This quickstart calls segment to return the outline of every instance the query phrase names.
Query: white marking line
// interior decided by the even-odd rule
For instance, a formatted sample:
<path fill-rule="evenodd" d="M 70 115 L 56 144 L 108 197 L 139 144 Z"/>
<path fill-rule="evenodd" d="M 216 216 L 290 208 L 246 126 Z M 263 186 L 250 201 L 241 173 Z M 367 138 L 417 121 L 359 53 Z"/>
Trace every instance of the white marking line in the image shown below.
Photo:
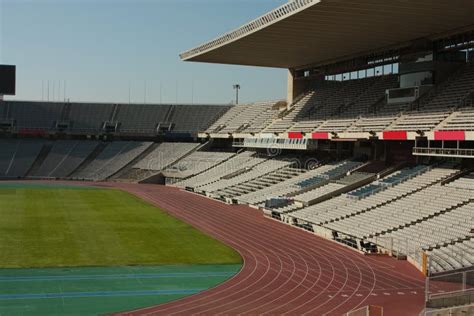
<path fill-rule="evenodd" d="M 210 230 L 214 231 L 214 233 L 219 235 L 222 236 L 226 234 L 221 232 L 219 233 L 217 233 L 215 227 L 210 226 L 211 228 Z M 149 199 L 156 203 L 158 203 L 156 199 L 153 197 L 147 194 L 146 194 Z M 310 256 L 313 257 L 315 259 L 321 259 L 320 257 L 316 258 L 314 256 Z M 253 234 L 252 235 L 251 237 L 258 237 Z M 170 204 L 164 201 L 163 200 L 164 204 Z M 260 244 L 263 242 L 261 241 L 263 240 L 259 239 Z M 236 293 L 236 292 L 233 293 L 227 296 L 229 296 Z M 193 306 L 189 309 L 197 307 L 195 306 Z M 219 300 L 222 300 L 224 298 L 219 298 Z M 234 225 L 229 225 L 229 227 L 232 226 L 236 226 Z M 241 292 L 243 290 L 241 290 L 237 292 Z M 251 247 L 255 249 L 257 248 L 253 247 Z M 318 247 L 318 248 L 322 250 L 322 249 Z M 203 304 L 199 305 L 202 306 Z M 328 261 L 327 259 L 326 261 Z M 249 286 L 251 286 L 250 284 Z M 217 294 L 216 292 L 215 294 Z M 199 298 L 198 300 L 200 300 Z M 255 238 L 254 239 L 255 241 Z"/>
<path fill-rule="evenodd" d="M 216 234 L 217 232 L 216 231 L 217 229 L 216 228 L 211 226 L 211 229 L 210 230 L 213 231 Z M 219 234 L 220 236 L 225 235 L 225 233 L 219 231 L 220 234 Z M 155 202 L 158 202 L 154 198 L 151 198 L 151 200 L 155 201 Z M 374 293 L 370 295 L 377 296 L 377 294 Z M 323 250 L 323 251 L 327 249 L 324 249 L 324 248 L 327 248 L 325 247 L 323 248 L 323 249 L 321 249 L 322 247 L 320 249 Z M 332 298 L 332 297 L 335 297 L 330 295 L 328 297 Z M 163 201 L 164 203 L 169 204 L 169 203 Z M 317 258 L 318 259 L 321 260 L 322 258 L 319 257 L 319 258 Z M 314 256 L 309 256 L 314 258 Z M 233 225 L 229 225 L 229 226 L 233 226 Z M 256 236 L 252 236 L 252 237 L 256 237 Z M 343 251 L 340 252 L 343 253 Z M 161 200 L 160 202 L 162 202 Z M 289 245 L 290 243 L 288 243 Z M 254 247 L 252 247 L 253 249 Z M 371 269 L 371 270 L 374 271 Z M 372 280 L 375 281 L 375 280 Z M 347 294 L 346 297 L 347 297 Z M 294 239 L 292 238 L 292 239 Z M 416 292 L 415 293 L 416 294 Z M 375 283 L 375 282 L 374 282 Z"/>
<path fill-rule="evenodd" d="M 225 289 L 226 291 L 237 286 L 237 287 L 248 279 L 252 277 L 254 273 L 257 269 L 259 261 L 255 255 L 257 253 L 261 255 L 261 252 L 256 248 L 247 244 L 247 251 L 255 262 L 255 265 L 251 273 L 241 280 L 235 284 Z M 174 207 L 171 205 L 165 201 L 159 201 L 149 194 L 142 192 L 137 192 L 138 196 L 144 197 L 156 205 L 164 204 L 170 207 Z M 219 232 L 219 225 L 216 226 L 201 224 L 201 226 L 208 226 L 208 231 L 212 231 L 215 235 L 221 237 L 226 235 L 225 233 Z M 214 296 L 218 294 L 222 294 L 222 292 L 216 292 L 203 298 L 199 298 L 182 304 L 179 306 L 194 304 L 198 301 Z M 242 241 L 235 241 L 230 243 L 238 245 L 243 245 Z M 172 305 L 161 310 L 161 311 L 177 307 Z M 155 311 L 151 311 L 144 314 L 147 315 L 155 313 Z M 257 249 L 255 252 L 248 249 L 249 248 Z M 150 308 L 144 308 L 137 311 L 147 310 Z M 173 213 L 179 218 L 183 216 L 178 217 L 178 213 Z M 237 273 L 234 277 L 238 277 Z M 247 289 L 245 288 L 240 291 Z M 232 224 L 228 226 L 233 226 Z M 249 285 L 250 287 L 253 283 Z M 192 308 L 196 306 L 191 306 Z"/>

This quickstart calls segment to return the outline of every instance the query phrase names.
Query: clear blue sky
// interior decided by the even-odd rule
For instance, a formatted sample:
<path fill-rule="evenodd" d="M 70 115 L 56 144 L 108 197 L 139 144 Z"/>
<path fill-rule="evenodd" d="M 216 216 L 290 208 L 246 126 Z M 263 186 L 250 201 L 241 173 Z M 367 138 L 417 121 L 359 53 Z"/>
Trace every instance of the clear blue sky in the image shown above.
<path fill-rule="evenodd" d="M 229 103 L 234 97 L 232 83 L 241 83 L 241 98 L 243 102 L 284 98 L 286 94 L 286 70 L 277 69 L 193 63 L 180 61 L 178 54 L 234 28 L 288 1 L 285 0 L 37 0 L 0 0 L 0 64 L 17 64 L 17 96 L 12 99 L 31 100 L 40 100 L 50 79 L 50 96 L 52 100 L 52 86 L 55 81 L 55 95 L 58 100 L 58 82 L 66 80 L 66 96 L 75 101 L 128 102 L 128 87 L 130 82 L 132 102 L 144 102 L 145 79 L 147 83 L 147 102 L 160 102 L 160 82 L 162 86 L 162 101 L 175 103 L 176 99 L 176 88 L 178 84 L 178 102 L 190 103 L 192 99 L 192 84 L 194 80 L 194 103 Z M 63 99 L 63 87 L 59 98 Z"/>

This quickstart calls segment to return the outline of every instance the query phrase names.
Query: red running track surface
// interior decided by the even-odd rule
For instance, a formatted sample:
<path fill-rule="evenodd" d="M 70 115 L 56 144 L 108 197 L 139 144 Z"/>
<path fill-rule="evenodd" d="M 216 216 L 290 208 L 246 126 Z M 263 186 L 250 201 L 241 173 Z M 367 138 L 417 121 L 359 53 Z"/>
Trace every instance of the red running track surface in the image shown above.
<path fill-rule="evenodd" d="M 240 253 L 244 261 L 241 271 L 231 279 L 214 288 L 176 301 L 119 314 L 120 315 L 287 315 L 339 315 L 367 305 L 377 305 L 384 307 L 384 316 L 404 316 L 419 315 L 424 306 L 424 276 L 408 262 L 381 256 L 365 256 L 339 244 L 265 217 L 260 211 L 241 205 L 229 205 L 175 188 L 155 185 L 58 181 L 67 184 L 120 188 L 145 200 L 230 246 Z M 52 181 L 34 181 L 47 183 Z"/>
<path fill-rule="evenodd" d="M 384 316 L 418 315 L 424 307 L 424 276 L 407 262 L 379 256 L 364 256 L 346 247 L 268 218 L 264 217 L 261 212 L 246 206 L 227 205 L 204 197 L 174 188 L 152 185 L 104 184 L 120 188 L 138 196 L 232 247 L 240 253 L 244 261 L 243 269 L 231 279 L 212 289 L 172 302 L 124 313 L 121 315 L 217 315 L 338 315 L 370 304 L 384 306 Z"/>

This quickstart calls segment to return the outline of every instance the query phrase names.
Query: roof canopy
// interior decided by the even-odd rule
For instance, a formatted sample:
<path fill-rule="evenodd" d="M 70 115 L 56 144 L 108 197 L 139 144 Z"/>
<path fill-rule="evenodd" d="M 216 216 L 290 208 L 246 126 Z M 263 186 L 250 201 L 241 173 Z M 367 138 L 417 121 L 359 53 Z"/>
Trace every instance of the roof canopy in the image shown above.
<path fill-rule="evenodd" d="M 189 61 L 287 68 L 299 68 L 331 63 L 380 50 L 402 47 L 415 40 L 424 38 L 433 39 L 474 28 L 474 0 L 298 0 L 294 0 L 241 27 L 207 43 L 181 54 L 181 59 Z"/>

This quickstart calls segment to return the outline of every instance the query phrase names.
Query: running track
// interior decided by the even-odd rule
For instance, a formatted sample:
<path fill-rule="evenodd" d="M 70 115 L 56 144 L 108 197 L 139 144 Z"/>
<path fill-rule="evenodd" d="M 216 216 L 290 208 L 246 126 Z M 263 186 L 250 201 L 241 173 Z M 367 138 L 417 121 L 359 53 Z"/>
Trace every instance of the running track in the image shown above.
<path fill-rule="evenodd" d="M 244 259 L 242 271 L 228 281 L 212 289 L 169 303 L 125 313 L 121 315 L 190 315 L 194 314 L 209 315 L 340 315 L 348 311 L 371 304 L 384 307 L 384 315 L 403 316 L 418 315 L 424 307 L 424 277 L 407 262 L 379 256 L 364 256 L 345 247 L 303 231 L 264 217 L 260 211 L 244 206 L 231 206 L 174 188 L 153 185 L 119 184 L 101 184 L 119 188 L 136 195 L 165 210 L 169 213 L 236 249 Z"/>

